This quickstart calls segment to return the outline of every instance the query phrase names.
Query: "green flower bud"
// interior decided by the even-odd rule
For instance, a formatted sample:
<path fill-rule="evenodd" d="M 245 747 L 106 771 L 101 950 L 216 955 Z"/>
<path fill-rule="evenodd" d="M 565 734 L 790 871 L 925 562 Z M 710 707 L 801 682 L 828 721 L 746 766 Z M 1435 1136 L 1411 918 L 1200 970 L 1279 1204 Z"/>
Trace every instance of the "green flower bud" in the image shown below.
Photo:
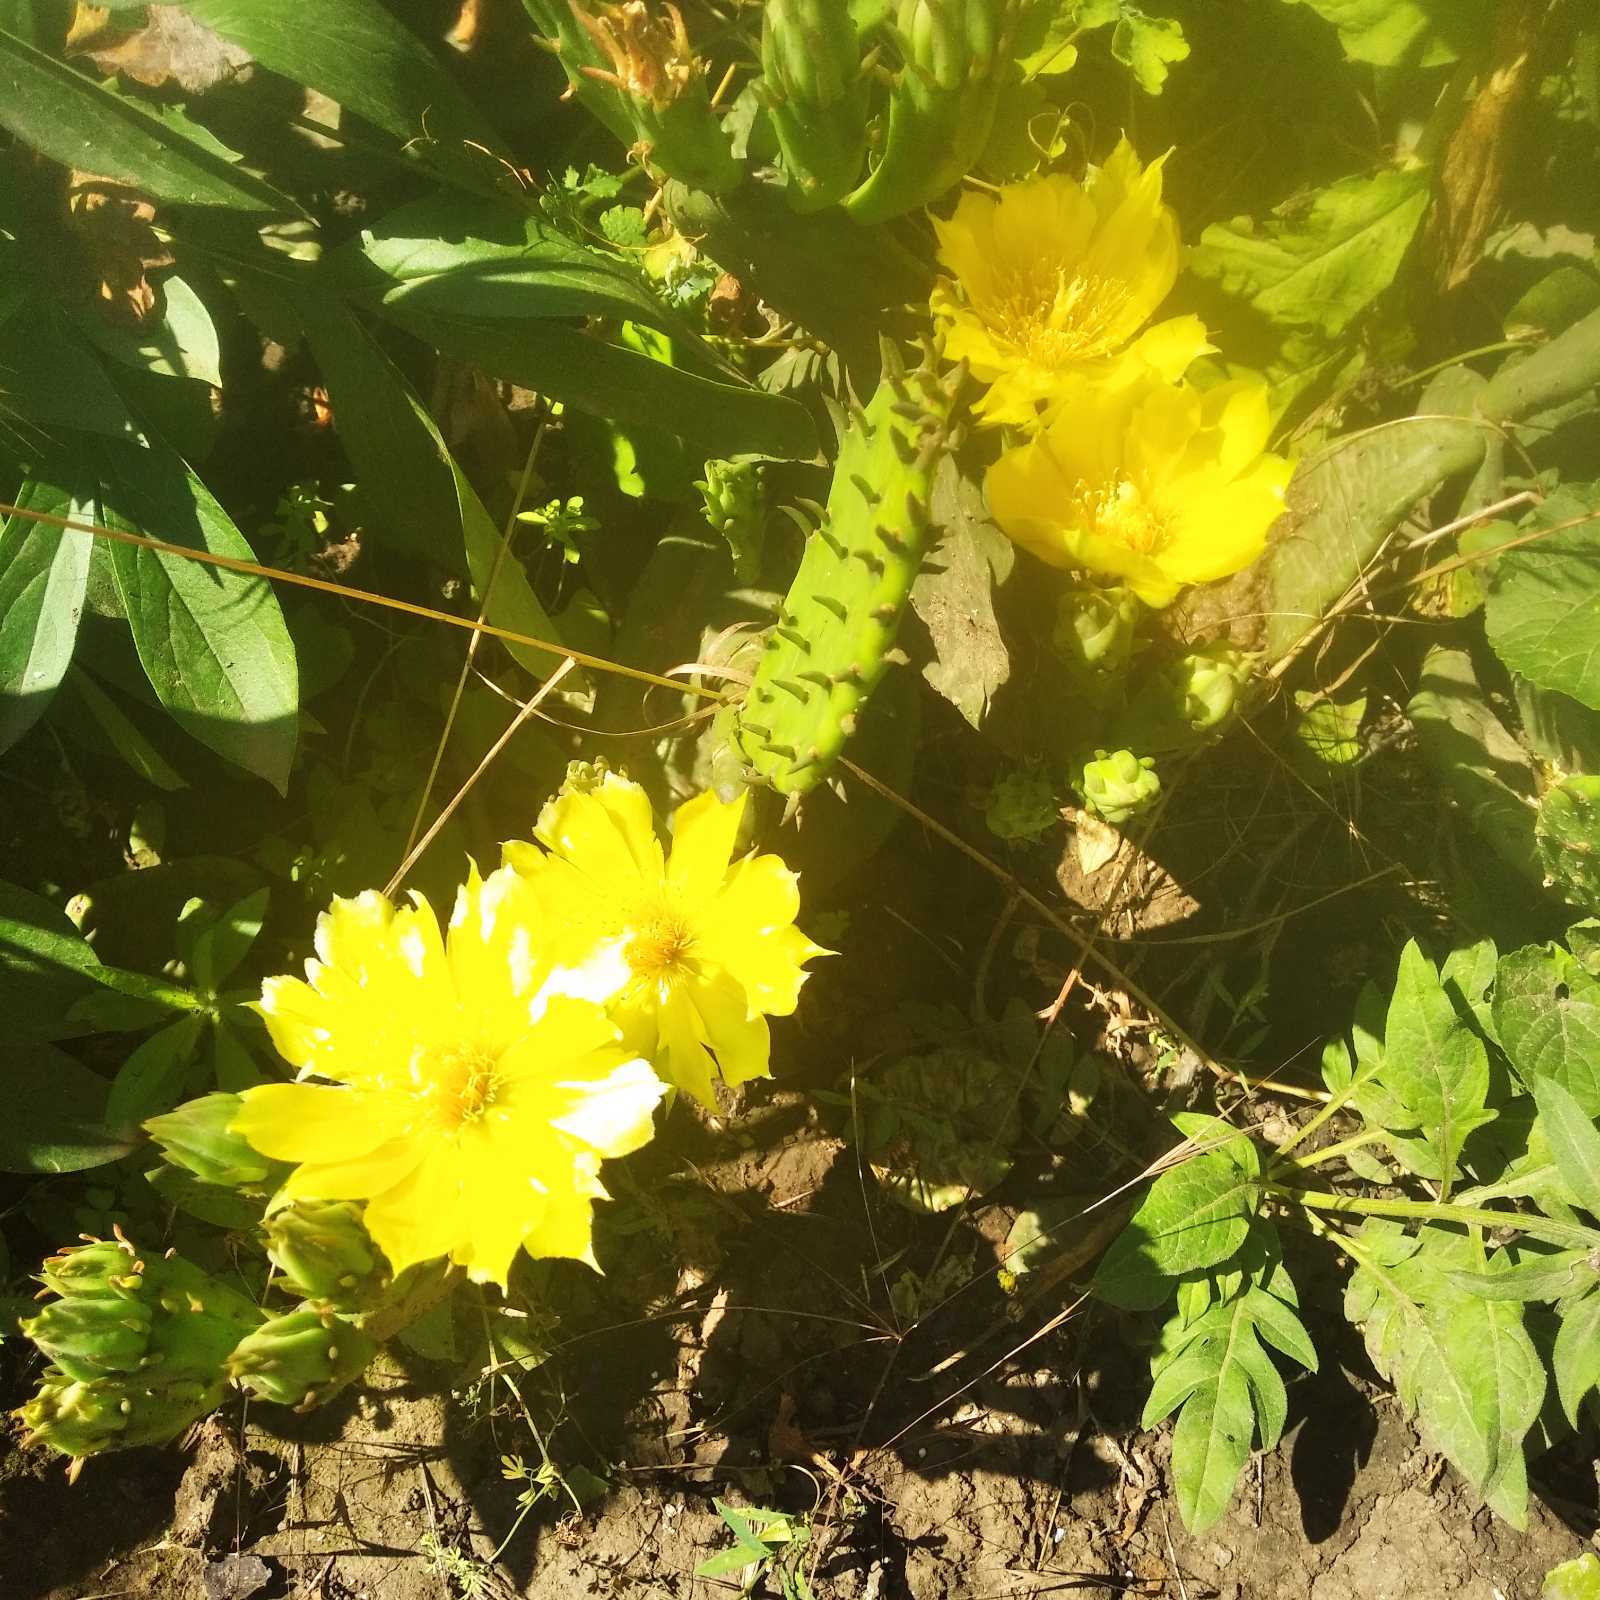
<path fill-rule="evenodd" d="M 110 1450 L 166 1443 L 218 1406 L 226 1394 L 221 1380 L 209 1385 L 190 1379 L 107 1377 L 82 1382 L 53 1368 L 46 1372 L 35 1396 L 15 1412 L 27 1431 L 26 1444 L 43 1444 L 76 1459 Z"/>
<path fill-rule="evenodd" d="M 1144 609 L 1135 595 L 1123 586 L 1099 587 L 1084 586 L 1071 588 L 1061 596 L 1051 645 L 1077 678 L 1097 680 L 1109 690 L 1120 686 L 1133 651 L 1137 628 Z"/>
<path fill-rule="evenodd" d="M 267 1253 L 282 1274 L 282 1286 L 297 1297 L 343 1311 L 359 1309 L 375 1299 L 387 1278 L 386 1263 L 362 1223 L 362 1206 L 352 1201 L 301 1200 L 273 1213 L 266 1219 Z"/>
<path fill-rule="evenodd" d="M 1120 826 L 1148 807 L 1160 793 L 1160 782 L 1151 757 L 1137 758 L 1128 749 L 1109 753 L 1099 749 L 1095 759 L 1085 765 L 1082 776 L 1082 789 L 1087 807 L 1113 825 Z"/>
<path fill-rule="evenodd" d="M 186 1102 L 170 1112 L 147 1120 L 144 1126 L 161 1149 L 164 1160 L 186 1170 L 204 1182 L 235 1189 L 274 1187 L 289 1167 L 260 1155 L 242 1137 L 230 1131 L 230 1124 L 238 1115 L 242 1104 L 239 1095 L 218 1092 Z"/>
<path fill-rule="evenodd" d="M 302 1308 L 268 1320 L 238 1344 L 227 1363 L 229 1376 L 241 1387 L 260 1398 L 304 1411 L 325 1403 L 360 1375 L 378 1351 L 375 1342 L 352 1324 L 328 1312 Z"/>
<path fill-rule="evenodd" d="M 1183 720 L 1196 732 L 1206 732 L 1218 727 L 1231 716 L 1240 690 L 1250 677 L 1257 656 L 1224 643 L 1215 643 L 1181 658 L 1168 674 L 1176 700 L 1181 704 Z"/>
<path fill-rule="evenodd" d="M 142 1273 L 135 1270 L 135 1262 L 123 1245 L 115 1241 L 97 1240 L 80 1246 L 70 1247 L 45 1260 L 37 1277 L 47 1288 L 61 1296 L 136 1296 L 143 1287 Z"/>
<path fill-rule="evenodd" d="M 105 1375 L 137 1373 L 148 1355 L 152 1320 L 150 1308 L 133 1296 L 117 1295 L 62 1299 L 49 1304 L 37 1316 L 19 1321 L 20 1330 L 69 1377 L 84 1383 Z"/>
<path fill-rule="evenodd" d="M 763 472 L 759 463 L 712 459 L 705 462 L 705 478 L 694 485 L 701 493 L 707 522 L 727 539 L 733 557 L 735 577 L 740 584 L 753 584 L 759 575 L 765 529 Z"/>

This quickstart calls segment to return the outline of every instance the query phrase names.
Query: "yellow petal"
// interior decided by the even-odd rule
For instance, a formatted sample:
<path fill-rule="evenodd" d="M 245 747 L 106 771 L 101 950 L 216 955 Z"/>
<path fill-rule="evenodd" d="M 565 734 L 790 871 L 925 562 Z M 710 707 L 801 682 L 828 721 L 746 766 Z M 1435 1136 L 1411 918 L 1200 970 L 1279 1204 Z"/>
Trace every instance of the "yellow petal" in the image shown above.
<path fill-rule="evenodd" d="M 262 1017 L 274 1046 L 288 1063 L 300 1070 L 311 1069 L 339 1021 L 325 999 L 302 980 L 287 976 L 277 976 L 264 979 L 261 1003 L 256 1008 Z"/>
<path fill-rule="evenodd" d="M 530 841 L 509 841 L 502 844 L 502 864 L 512 868 L 524 876 L 535 876 L 547 860 L 545 853 L 537 844 Z"/>
<path fill-rule="evenodd" d="M 411 1120 L 412 1108 L 406 1095 L 295 1083 L 262 1085 L 243 1091 L 240 1110 L 229 1127 L 261 1153 L 275 1160 L 294 1162 L 337 1162 L 364 1156 L 402 1132 Z"/>
<path fill-rule="evenodd" d="M 548 1125 L 580 1141 L 606 1157 L 620 1157 L 644 1146 L 654 1134 L 653 1112 L 667 1089 L 646 1060 L 635 1059 L 620 1062 L 601 1073 L 582 1075 L 583 1063 L 573 1063 L 553 1086 L 554 1093 L 566 1099 L 570 1108 L 551 1117 Z M 589 1059 L 598 1066 L 604 1065 L 612 1052 L 597 1052 Z"/>
<path fill-rule="evenodd" d="M 592 1203 L 587 1196 L 568 1189 L 553 1190 L 546 1198 L 541 1214 L 522 1239 L 523 1246 L 533 1257 L 554 1257 L 580 1260 L 599 1271 L 592 1249 Z"/>
<path fill-rule="evenodd" d="M 424 1151 L 421 1142 L 411 1136 L 400 1136 L 378 1146 L 368 1153 L 345 1160 L 305 1164 L 297 1167 L 284 1184 L 282 1192 L 290 1198 L 365 1199 L 381 1194 L 403 1180 L 422 1159 Z"/>
<path fill-rule="evenodd" d="M 1136 365 L 1130 376 L 1136 375 L 1139 366 L 1154 371 L 1166 382 L 1175 383 L 1200 356 L 1214 351 L 1216 347 L 1209 342 L 1203 322 L 1196 315 L 1186 314 L 1152 325 L 1134 340 L 1127 353 Z"/>
<path fill-rule="evenodd" d="M 679 806 L 674 816 L 671 851 L 666 870 L 666 881 L 678 891 L 684 903 L 691 906 L 716 894 L 726 876 L 745 808 L 746 794 L 743 790 L 733 802 L 723 803 L 714 791 L 707 791 Z"/>
<path fill-rule="evenodd" d="M 416 1263 L 445 1256 L 469 1237 L 469 1222 L 463 1207 L 464 1172 L 456 1150 L 441 1140 L 426 1150 L 421 1160 L 405 1177 L 369 1200 L 363 1217 L 368 1231 L 397 1275 Z"/>
<path fill-rule="evenodd" d="M 718 1110 L 713 1087 L 716 1066 L 705 1047 L 703 1023 L 684 986 L 678 986 L 659 1007 L 656 1018 L 659 1031 L 660 1048 L 656 1058 L 656 1070 L 672 1085 L 690 1094 L 710 1111 Z"/>
<path fill-rule="evenodd" d="M 541 841 L 607 890 L 624 890 L 640 881 L 659 883 L 663 870 L 662 848 L 656 837 L 648 795 L 639 785 L 609 772 L 597 787 L 587 792 L 563 792 L 540 817 L 539 832 Z"/>
<path fill-rule="evenodd" d="M 729 975 L 723 974 L 710 981 L 686 985 L 691 1002 L 700 1019 L 703 1038 L 714 1052 L 723 1080 L 732 1086 L 770 1073 L 770 1035 L 765 1017 L 752 1009 L 741 985 Z"/>

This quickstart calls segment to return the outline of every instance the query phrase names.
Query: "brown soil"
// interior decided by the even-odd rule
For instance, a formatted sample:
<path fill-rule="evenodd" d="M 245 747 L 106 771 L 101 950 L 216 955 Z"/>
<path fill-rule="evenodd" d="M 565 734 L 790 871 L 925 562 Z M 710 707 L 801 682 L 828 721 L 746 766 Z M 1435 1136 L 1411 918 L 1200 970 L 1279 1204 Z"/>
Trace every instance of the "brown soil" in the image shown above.
<path fill-rule="evenodd" d="M 1594 1466 L 1575 1443 L 1534 1465 L 1536 1500 L 1525 1534 L 1499 1524 L 1418 1440 L 1335 1317 L 1315 1323 L 1325 1370 L 1291 1385 L 1293 1416 L 1283 1448 L 1250 1464 L 1228 1517 L 1198 1538 L 1185 1533 L 1170 1497 L 1167 1431 L 1139 1431 L 1149 1320 L 1108 1316 L 1061 1295 L 1018 1317 L 997 1290 L 992 1268 L 1011 1213 L 995 1205 L 957 1217 L 919 1218 L 891 1203 L 797 1097 L 774 1094 L 739 1123 L 759 1144 L 687 1122 L 674 1160 L 692 1164 L 711 1192 L 656 1174 L 657 1226 L 601 1240 L 608 1276 L 557 1273 L 551 1297 L 568 1305 L 551 1358 L 520 1382 L 532 1418 L 565 1473 L 586 1467 L 609 1485 L 580 1517 L 568 1501 L 543 1501 L 492 1568 L 482 1564 L 517 1514 L 501 1453 L 540 1459 L 521 1413 L 464 1390 L 461 1365 L 385 1361 L 359 1396 L 311 1417 L 235 1407 L 204 1424 L 183 1448 L 96 1461 L 68 1488 L 55 1461 L 13 1449 L 0 1469 L 0 1593 L 8 1600 L 272 1600 L 429 1600 L 474 1592 L 490 1597 L 713 1596 L 738 1588 L 692 1574 L 731 1540 L 710 1499 L 816 1513 L 808 1571 L 817 1600 L 961 1600 L 1043 1593 L 1335 1600 L 1535 1600 L 1544 1571 L 1581 1550 L 1595 1520 Z M 932 1274 L 942 1256 L 965 1288 L 941 1304 L 913 1305 L 905 1272 Z"/>

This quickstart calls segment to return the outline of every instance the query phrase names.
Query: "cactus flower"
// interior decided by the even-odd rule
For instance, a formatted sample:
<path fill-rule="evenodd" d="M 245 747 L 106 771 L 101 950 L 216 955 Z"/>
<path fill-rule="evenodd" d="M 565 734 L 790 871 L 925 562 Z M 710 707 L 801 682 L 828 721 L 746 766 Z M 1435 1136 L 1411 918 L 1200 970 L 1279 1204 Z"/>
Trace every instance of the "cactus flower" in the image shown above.
<path fill-rule="evenodd" d="M 233 1128 L 265 1155 L 296 1164 L 281 1193 L 289 1199 L 365 1200 L 364 1225 L 396 1275 L 414 1263 L 447 1256 L 478 1280 L 504 1285 L 518 1251 L 592 1261 L 592 1201 L 606 1196 L 599 1175 L 602 1158 L 630 1153 L 648 1141 L 663 1086 L 647 1063 L 619 1045 L 617 1029 L 597 1004 L 545 991 L 550 965 L 544 924 L 521 876 L 505 868 L 483 879 L 474 870 L 458 897 L 446 936 L 425 900 L 400 909 L 376 891 L 336 901 L 320 920 L 306 979 L 268 978 L 260 1007 L 275 1046 L 302 1073 L 330 1081 L 262 1085 L 245 1091 Z"/>
<path fill-rule="evenodd" d="M 1266 388 L 1256 380 L 1232 380 L 1204 392 L 1152 379 L 1117 389 L 1079 380 L 1070 387 L 1054 420 L 1030 441 L 1005 452 L 987 474 L 986 487 L 991 513 L 1006 535 L 1049 564 L 1116 577 L 1152 608 L 1168 605 L 1185 585 L 1218 579 L 1242 570 L 1263 551 L 1268 531 L 1281 512 L 1292 465 L 1286 458 L 1265 452 L 1270 426 Z"/>
<path fill-rule="evenodd" d="M 609 1002 L 628 1047 L 653 1058 L 666 1080 L 714 1109 L 713 1078 L 736 1084 L 769 1073 L 768 1016 L 792 1014 L 806 975 L 802 964 L 825 951 L 793 925 L 799 908 L 797 876 L 773 853 L 732 861 L 745 796 L 727 804 L 708 791 L 676 809 L 670 854 L 656 836 L 649 800 L 641 786 L 608 772 L 589 785 L 568 784 L 543 811 L 535 833 L 541 845 L 508 844 L 505 859 L 525 872 L 551 926 L 561 931 L 560 961 L 570 970 L 556 982 Z"/>
<path fill-rule="evenodd" d="M 1161 200 L 1163 158 L 1143 167 L 1124 138 L 1106 161 L 1081 184 L 1066 174 L 1045 175 L 1001 188 L 996 194 L 964 193 L 949 221 L 934 218 L 940 262 L 948 274 L 935 288 L 931 304 L 948 358 L 968 361 L 973 375 L 991 386 L 974 408 L 980 420 L 993 424 L 1031 425 L 1058 402 L 1063 377 L 1153 372 L 1172 382 L 1209 346 L 1198 318 L 1183 316 L 1144 328 L 1176 280 L 1182 254 L 1176 216 Z"/>

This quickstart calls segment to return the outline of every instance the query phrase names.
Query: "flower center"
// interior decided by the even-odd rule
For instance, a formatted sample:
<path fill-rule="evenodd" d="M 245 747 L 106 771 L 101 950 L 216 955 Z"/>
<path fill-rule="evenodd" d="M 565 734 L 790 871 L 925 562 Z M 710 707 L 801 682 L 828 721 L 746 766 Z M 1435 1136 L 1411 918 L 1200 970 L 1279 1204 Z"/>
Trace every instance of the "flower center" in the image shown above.
<path fill-rule="evenodd" d="M 433 1102 L 440 1120 L 446 1128 L 458 1129 L 479 1119 L 494 1102 L 497 1090 L 497 1057 L 476 1043 L 440 1047 L 424 1057 L 418 1070 L 421 1092 Z"/>
<path fill-rule="evenodd" d="M 651 907 L 633 924 L 628 941 L 624 948 L 624 958 L 635 973 L 647 981 L 671 981 L 689 973 L 695 934 L 686 917 L 671 906 L 656 905 Z"/>
<path fill-rule="evenodd" d="M 1125 479 L 1106 485 L 1096 486 L 1081 483 L 1074 500 L 1080 515 L 1097 533 L 1143 555 L 1158 555 L 1170 541 L 1172 534 L 1170 516 L 1145 499 L 1136 485 Z"/>
<path fill-rule="evenodd" d="M 1066 268 L 1057 268 L 1053 275 L 1040 271 L 1009 275 L 987 317 L 997 334 L 1032 362 L 1049 369 L 1109 352 L 1117 342 L 1111 329 L 1128 296 L 1128 286 L 1117 280 L 1069 273 Z"/>

